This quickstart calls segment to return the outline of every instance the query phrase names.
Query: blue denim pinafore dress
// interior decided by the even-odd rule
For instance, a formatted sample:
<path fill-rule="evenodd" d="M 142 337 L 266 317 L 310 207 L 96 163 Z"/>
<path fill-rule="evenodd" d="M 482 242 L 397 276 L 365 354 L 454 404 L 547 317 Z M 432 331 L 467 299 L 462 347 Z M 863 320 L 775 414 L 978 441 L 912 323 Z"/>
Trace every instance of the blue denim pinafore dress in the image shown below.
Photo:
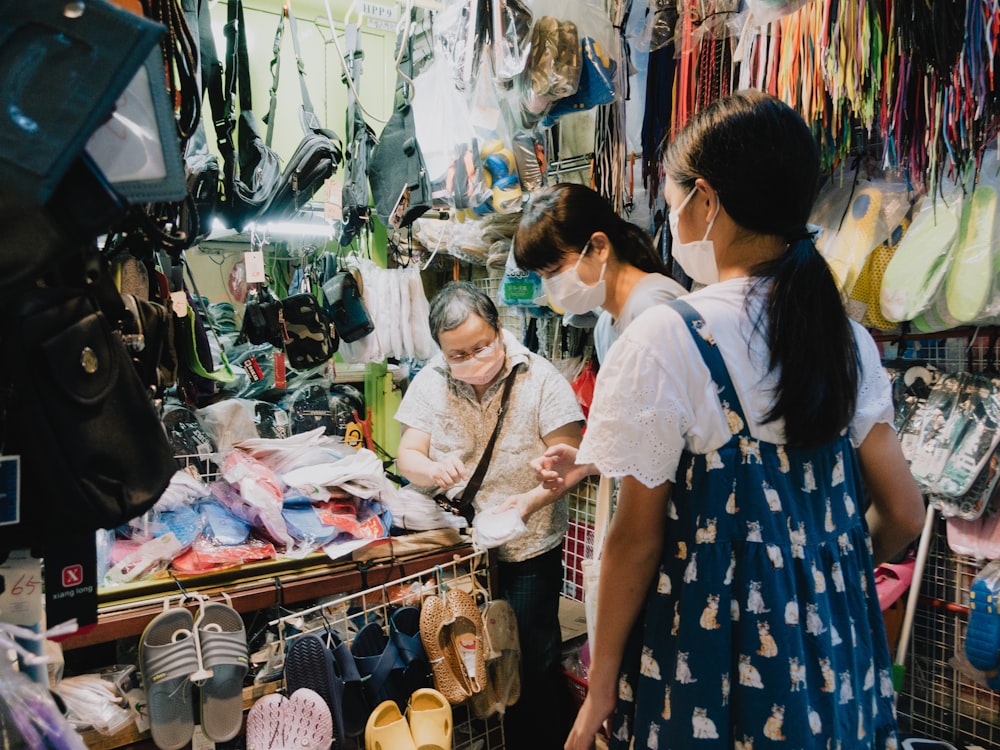
<path fill-rule="evenodd" d="M 717 386 L 733 437 L 725 446 L 702 456 L 684 452 L 668 505 L 665 541 L 658 573 L 626 650 L 612 725 L 611 748 L 627 748 L 634 736 L 634 748 L 738 750 L 828 748 L 897 748 L 890 656 L 875 587 L 870 541 L 863 515 L 861 481 L 854 449 L 846 433 L 818 448 L 794 449 L 753 439 L 724 361 L 703 320 L 691 306 L 679 300 L 669 303 L 684 317 Z"/>

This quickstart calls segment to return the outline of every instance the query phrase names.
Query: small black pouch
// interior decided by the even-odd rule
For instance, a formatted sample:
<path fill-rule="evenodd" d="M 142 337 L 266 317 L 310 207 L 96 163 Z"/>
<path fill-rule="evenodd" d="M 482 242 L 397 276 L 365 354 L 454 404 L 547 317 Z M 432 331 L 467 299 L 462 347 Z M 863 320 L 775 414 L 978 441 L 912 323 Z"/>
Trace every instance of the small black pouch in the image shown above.
<path fill-rule="evenodd" d="M 374 325 L 365 306 L 361 291 L 353 274 L 347 271 L 338 271 L 325 281 L 322 287 L 327 312 L 332 320 L 337 335 L 346 342 L 354 342 L 374 331 Z"/>
<path fill-rule="evenodd" d="M 261 284 L 248 290 L 245 306 L 241 333 L 239 339 L 257 345 L 268 343 L 279 349 L 284 349 L 285 340 L 284 319 L 281 302 L 266 285 Z"/>
<path fill-rule="evenodd" d="M 329 316 L 311 293 L 301 293 L 286 298 L 281 302 L 285 325 L 286 337 L 284 344 L 289 366 L 295 369 L 306 369 L 317 366 L 329 360 L 337 350 L 339 342 L 331 331 L 332 327 Z"/>
<path fill-rule="evenodd" d="M 177 383 L 178 362 L 174 336 L 174 325 L 171 311 L 164 305 L 154 301 L 138 298 L 130 294 L 121 294 L 128 315 L 122 320 L 122 338 L 142 381 L 156 397 L 162 396 L 163 391 Z"/>

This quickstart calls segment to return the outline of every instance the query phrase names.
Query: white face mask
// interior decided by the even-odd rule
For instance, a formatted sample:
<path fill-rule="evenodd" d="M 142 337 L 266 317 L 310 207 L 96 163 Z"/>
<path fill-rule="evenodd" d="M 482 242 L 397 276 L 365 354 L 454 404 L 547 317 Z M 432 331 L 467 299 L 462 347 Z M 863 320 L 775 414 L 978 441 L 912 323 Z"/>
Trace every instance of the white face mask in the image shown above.
<path fill-rule="evenodd" d="M 543 280 L 543 287 L 551 300 L 558 307 L 570 313 L 579 314 L 584 314 L 604 304 L 606 296 L 604 277 L 606 262 L 602 265 L 599 279 L 593 286 L 589 286 L 583 282 L 578 273 L 578 268 L 590 246 L 589 239 L 582 251 L 575 266 Z"/>
<path fill-rule="evenodd" d="M 715 254 L 714 241 L 707 239 L 718 213 L 710 221 L 702 240 L 685 243 L 679 241 L 677 233 L 677 226 L 680 213 L 697 191 L 697 187 L 689 193 L 676 210 L 669 211 L 668 220 L 673 241 L 672 254 L 686 274 L 696 282 L 705 285 L 717 282 L 720 279 Z"/>

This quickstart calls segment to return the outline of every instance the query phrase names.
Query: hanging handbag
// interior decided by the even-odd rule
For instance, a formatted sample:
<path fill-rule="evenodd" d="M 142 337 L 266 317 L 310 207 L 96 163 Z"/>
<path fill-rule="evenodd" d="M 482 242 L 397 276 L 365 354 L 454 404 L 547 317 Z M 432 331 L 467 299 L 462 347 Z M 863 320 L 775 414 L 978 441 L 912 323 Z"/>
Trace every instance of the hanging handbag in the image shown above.
<path fill-rule="evenodd" d="M 346 137 L 347 147 L 341 205 L 342 213 L 342 231 L 340 239 L 341 246 L 347 246 L 359 235 L 371 218 L 371 208 L 369 202 L 367 167 L 371 151 L 376 141 L 374 132 L 364 119 L 361 106 L 356 97 L 360 82 L 364 54 L 360 45 L 360 30 L 357 24 L 347 24 L 344 31 L 346 51 L 344 59 L 346 71 L 344 81 L 348 84 L 347 125 Z"/>
<path fill-rule="evenodd" d="M 431 208 L 431 185 L 416 136 L 410 89 L 413 71 L 412 44 L 408 36 L 400 59 L 394 109 L 371 152 L 367 171 L 376 210 L 385 228 L 394 229 L 405 228 Z"/>
<path fill-rule="evenodd" d="M 273 77 L 269 110 L 265 120 L 268 125 L 265 142 L 270 149 L 276 110 L 276 99 L 280 69 L 280 49 L 285 17 L 288 18 L 297 65 L 301 96 L 300 122 L 304 135 L 293 154 L 286 163 L 272 197 L 264 211 L 269 221 L 276 221 L 289 218 L 306 205 L 327 179 L 331 177 L 343 159 L 342 146 L 338 135 L 331 130 L 322 127 L 312 105 L 305 78 L 305 71 L 298 40 L 295 18 L 287 4 L 280 18 L 273 49 L 274 55 L 272 62 Z"/>
<path fill-rule="evenodd" d="M 283 348 L 285 339 L 282 303 L 271 291 L 266 284 L 257 284 L 248 289 L 245 305 L 241 332 L 237 343 L 248 341 L 252 344 L 259 345 L 267 343 L 279 349 Z"/>
<path fill-rule="evenodd" d="M 520 363 L 514 365 L 504 384 L 496 424 L 482 455 L 473 473 L 461 495 L 451 499 L 441 492 L 434 497 L 435 502 L 443 509 L 465 518 L 471 526 L 475 511 L 472 503 L 480 488 L 491 460 L 495 445 L 502 427 L 514 381 L 520 369 Z"/>
<path fill-rule="evenodd" d="M 281 303 L 285 327 L 284 349 L 290 366 L 294 369 L 305 369 L 318 366 L 329 360 L 336 353 L 338 341 L 331 330 L 332 326 L 329 316 L 311 292 L 304 292 L 285 298 Z"/>
<path fill-rule="evenodd" d="M 358 340 L 374 331 L 374 325 L 366 307 L 357 281 L 351 272 L 342 270 L 334 273 L 322 286 L 324 300 L 327 312 L 335 328 L 337 336 L 344 341 L 350 343 Z"/>
<path fill-rule="evenodd" d="M 225 71 L 219 62 L 210 28 L 206 34 L 203 26 L 200 36 L 202 44 L 202 64 L 207 76 L 206 84 L 215 127 L 217 142 L 223 161 L 223 197 L 220 213 L 230 227 L 241 231 L 249 224 L 259 219 L 277 191 L 281 173 L 278 156 L 265 144 L 253 112 L 242 0 L 231 0 L 227 5 L 228 14 L 225 29 L 227 44 Z M 238 115 L 232 108 L 238 100 Z M 207 26 L 207 15 L 200 22 Z"/>
<path fill-rule="evenodd" d="M 101 254 L 93 249 L 45 278 L 46 285 L 29 288 L 9 302 L 0 335 L 2 395 L 2 441 L 4 453 L 22 457 L 21 514 L 17 527 L 3 527 L 0 544 L 10 541 L 10 532 L 16 528 L 17 547 L 77 535 L 83 530 L 113 528 L 152 507 L 177 469 L 149 393 L 136 372 L 118 329 L 126 311 Z"/>

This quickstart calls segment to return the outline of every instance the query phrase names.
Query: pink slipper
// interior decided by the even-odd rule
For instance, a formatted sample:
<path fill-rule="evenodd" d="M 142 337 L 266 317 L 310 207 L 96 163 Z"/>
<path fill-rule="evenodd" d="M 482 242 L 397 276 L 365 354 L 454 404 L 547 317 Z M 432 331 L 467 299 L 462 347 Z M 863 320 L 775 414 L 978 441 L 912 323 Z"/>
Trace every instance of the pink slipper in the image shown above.
<path fill-rule="evenodd" d="M 875 580 L 880 609 L 884 612 L 894 603 L 909 589 L 913 576 L 915 564 L 915 554 L 911 551 L 905 560 L 899 564 L 882 563 L 875 569 Z"/>

